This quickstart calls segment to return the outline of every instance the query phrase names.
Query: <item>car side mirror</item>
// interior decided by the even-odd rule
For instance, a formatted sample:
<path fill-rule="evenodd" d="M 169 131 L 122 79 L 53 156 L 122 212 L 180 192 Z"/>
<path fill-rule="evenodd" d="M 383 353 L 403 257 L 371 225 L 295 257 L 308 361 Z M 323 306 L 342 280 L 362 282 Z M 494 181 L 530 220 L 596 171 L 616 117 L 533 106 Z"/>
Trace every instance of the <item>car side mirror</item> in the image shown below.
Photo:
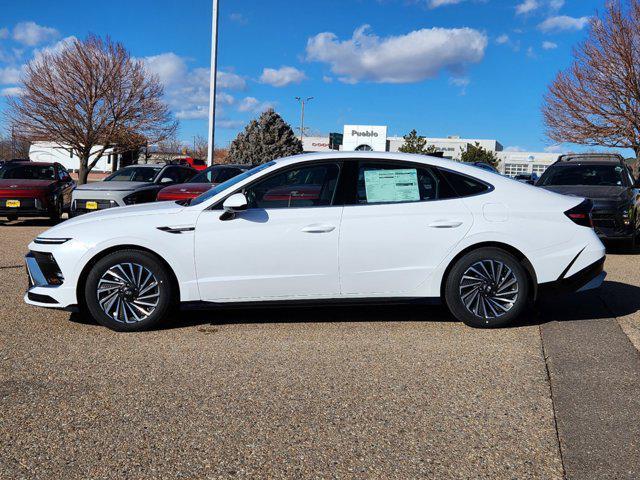
<path fill-rule="evenodd" d="M 248 207 L 248 201 L 246 197 L 243 193 L 236 193 L 227 198 L 223 203 L 223 208 L 224 212 L 220 218 L 222 221 L 229 220 L 235 218 L 236 213 L 246 210 Z"/>
<path fill-rule="evenodd" d="M 232 195 L 225 200 L 223 204 L 223 209 L 227 212 L 234 213 L 242 211 L 248 209 L 248 201 L 246 197 L 243 193 L 237 193 Z"/>
<path fill-rule="evenodd" d="M 160 180 L 160 184 L 168 184 L 173 183 L 173 179 L 169 177 L 164 177 Z"/>

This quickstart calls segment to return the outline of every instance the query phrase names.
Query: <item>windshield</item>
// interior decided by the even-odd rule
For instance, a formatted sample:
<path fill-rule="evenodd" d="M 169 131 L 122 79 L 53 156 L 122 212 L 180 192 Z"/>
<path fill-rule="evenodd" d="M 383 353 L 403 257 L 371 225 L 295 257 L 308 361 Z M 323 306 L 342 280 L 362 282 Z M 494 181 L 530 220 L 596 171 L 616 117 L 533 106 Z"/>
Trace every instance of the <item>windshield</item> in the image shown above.
<path fill-rule="evenodd" d="M 19 179 L 42 180 L 55 180 L 55 170 L 53 165 L 42 165 L 21 164 L 17 165 L 6 165 L 0 168 L 0 179 Z"/>
<path fill-rule="evenodd" d="M 269 167 L 276 163 L 272 161 L 258 166 L 234 177 L 224 182 L 205 192 L 191 201 L 190 205 L 197 205 L 213 197 L 219 193 L 227 189 L 251 176 L 252 176 Z"/>
<path fill-rule="evenodd" d="M 586 165 L 581 165 L 559 166 L 547 170 L 541 179 L 539 185 L 544 186 L 625 186 L 624 178 L 623 174 L 624 170 L 622 166 L 618 165 Z"/>
<path fill-rule="evenodd" d="M 188 183 L 222 183 L 243 172 L 242 169 L 235 167 L 225 167 L 216 166 L 208 168 L 207 170 L 201 172 L 192 178 Z"/>
<path fill-rule="evenodd" d="M 162 167 L 127 167 L 117 171 L 111 175 L 104 179 L 104 181 L 120 181 L 143 182 L 153 182 L 158 173 L 162 170 Z"/>

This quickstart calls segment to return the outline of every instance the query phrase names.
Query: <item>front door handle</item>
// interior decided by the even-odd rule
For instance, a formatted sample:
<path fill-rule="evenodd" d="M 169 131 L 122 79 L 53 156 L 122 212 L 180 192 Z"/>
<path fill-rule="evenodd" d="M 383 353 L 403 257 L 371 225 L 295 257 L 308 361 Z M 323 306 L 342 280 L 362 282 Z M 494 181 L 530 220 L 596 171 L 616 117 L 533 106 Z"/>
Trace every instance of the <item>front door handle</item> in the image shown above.
<path fill-rule="evenodd" d="M 464 222 L 456 221 L 446 220 L 443 220 L 439 221 L 435 221 L 429 224 L 428 226 L 432 228 L 441 228 L 439 229 L 448 228 L 455 228 L 460 227 L 463 223 Z"/>
<path fill-rule="evenodd" d="M 307 226 L 303 227 L 301 231 L 307 233 L 327 233 L 332 231 L 336 228 L 334 225 L 324 224 L 312 224 Z"/>

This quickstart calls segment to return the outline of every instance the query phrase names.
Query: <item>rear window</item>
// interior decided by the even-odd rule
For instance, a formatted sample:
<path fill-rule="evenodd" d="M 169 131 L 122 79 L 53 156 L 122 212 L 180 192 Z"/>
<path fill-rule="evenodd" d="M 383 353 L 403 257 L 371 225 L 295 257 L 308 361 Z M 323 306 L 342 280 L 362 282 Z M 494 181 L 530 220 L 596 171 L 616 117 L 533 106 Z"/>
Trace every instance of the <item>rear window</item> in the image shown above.
<path fill-rule="evenodd" d="M 625 186 L 625 168 L 620 165 L 585 165 L 558 165 L 550 167 L 539 181 L 539 185 L 544 186 Z"/>
<path fill-rule="evenodd" d="M 451 186 L 455 192 L 460 197 L 467 197 L 481 194 L 490 191 L 491 187 L 483 182 L 468 176 L 441 169 L 440 171 L 443 176 Z"/>

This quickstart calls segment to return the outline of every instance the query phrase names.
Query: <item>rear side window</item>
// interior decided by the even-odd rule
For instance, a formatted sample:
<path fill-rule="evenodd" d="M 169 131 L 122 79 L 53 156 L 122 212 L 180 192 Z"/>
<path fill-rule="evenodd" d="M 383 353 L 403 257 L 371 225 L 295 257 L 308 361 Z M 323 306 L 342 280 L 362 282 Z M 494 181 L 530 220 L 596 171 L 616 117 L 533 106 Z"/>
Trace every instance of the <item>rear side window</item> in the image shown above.
<path fill-rule="evenodd" d="M 491 188 L 490 186 L 482 182 L 471 177 L 446 170 L 440 169 L 439 171 L 459 197 L 465 197 L 472 196 L 488 192 Z"/>
<path fill-rule="evenodd" d="M 357 204 L 397 203 L 431 201 L 453 197 L 451 190 L 447 184 L 429 168 L 418 167 L 411 164 L 388 164 L 362 163 L 359 169 L 357 183 Z"/>

